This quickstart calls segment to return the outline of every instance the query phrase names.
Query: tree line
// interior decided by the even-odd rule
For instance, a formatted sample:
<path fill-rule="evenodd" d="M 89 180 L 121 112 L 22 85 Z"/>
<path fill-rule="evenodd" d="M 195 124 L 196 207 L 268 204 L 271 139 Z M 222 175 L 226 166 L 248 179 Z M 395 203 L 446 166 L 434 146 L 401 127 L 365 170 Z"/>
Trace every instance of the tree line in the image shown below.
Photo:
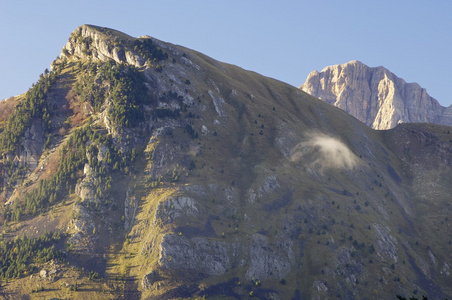
<path fill-rule="evenodd" d="M 27 238 L 26 236 L 18 237 L 8 241 L 2 237 L 0 240 L 0 279 L 2 280 L 20 278 L 28 275 L 36 271 L 36 264 L 42 264 L 53 259 L 65 259 L 62 251 L 55 249 L 55 245 L 61 238 L 60 233 L 56 232 L 52 234 L 44 233 L 41 237 L 35 238 Z"/>

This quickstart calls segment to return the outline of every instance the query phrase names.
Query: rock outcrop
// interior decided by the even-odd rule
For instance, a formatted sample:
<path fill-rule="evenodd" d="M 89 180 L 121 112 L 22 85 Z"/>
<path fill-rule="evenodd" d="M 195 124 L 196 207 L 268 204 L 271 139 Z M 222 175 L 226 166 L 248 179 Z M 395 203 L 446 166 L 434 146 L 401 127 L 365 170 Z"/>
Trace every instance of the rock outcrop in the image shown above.
<path fill-rule="evenodd" d="M 171 234 L 165 235 L 161 244 L 161 248 L 159 262 L 163 269 L 171 269 L 180 271 L 185 270 L 193 272 L 200 272 L 209 276 L 218 276 L 227 272 L 231 267 L 230 259 L 228 253 L 228 244 L 222 241 L 218 241 L 201 237 L 188 238 Z"/>
<path fill-rule="evenodd" d="M 83 25 L 74 31 L 48 77 L 53 77 L 45 103 L 51 114 L 48 128 L 44 128 L 42 114 L 34 116 L 8 150 L 0 167 L 6 194 L 18 200 L 3 209 L 5 244 L 15 236 L 35 237 L 43 230 L 65 235 L 62 241 L 49 242 L 49 246 L 66 251 L 63 267 L 35 265 L 32 269 L 44 271 L 46 280 L 21 278 L 2 287 L 3 292 L 15 299 L 22 298 L 10 292 L 22 285 L 26 293 L 37 282 L 46 284 L 38 295 L 52 298 L 55 287 L 82 288 L 84 298 L 161 299 L 242 298 L 270 299 L 393 298 L 396 292 L 402 295 L 423 294 L 435 299 L 452 298 L 450 253 L 452 152 L 450 127 L 431 124 L 402 124 L 391 130 L 373 130 L 345 112 L 290 85 L 217 61 L 193 50 L 145 37 L 136 39 L 112 29 Z M 377 128 L 408 121 L 430 122 L 452 116 L 452 108 L 444 109 L 416 84 L 407 84 L 383 68 L 369 68 L 357 62 L 313 74 L 309 87 L 331 104 L 340 103 Z M 0 141 L 12 134 L 12 126 L 5 126 Z M 23 162 L 28 166 L 38 165 L 29 177 Z"/>
<path fill-rule="evenodd" d="M 358 61 L 351 61 L 345 64 L 325 67 L 321 72 L 314 71 L 309 74 L 304 84 L 300 85 L 300 89 L 335 106 L 340 108 L 357 118 L 372 128 L 381 130 L 393 128 L 400 123 L 433 123 L 447 125 L 452 125 L 452 107 L 446 108 L 440 105 L 437 100 L 429 96 L 424 88 L 420 87 L 418 83 L 407 83 L 383 67 L 369 67 Z"/>
<path fill-rule="evenodd" d="M 113 36 L 117 36 L 118 32 L 114 30 L 90 25 L 82 25 L 75 30 L 71 35 L 68 41 L 62 50 L 61 57 L 72 57 L 92 59 L 100 61 L 105 61 L 112 60 L 118 63 L 126 63 L 138 67 L 143 67 L 146 63 L 138 54 L 134 52 L 124 44 L 124 41 L 135 39 L 125 34 L 120 33 L 123 38 L 122 40 L 111 38 Z"/>

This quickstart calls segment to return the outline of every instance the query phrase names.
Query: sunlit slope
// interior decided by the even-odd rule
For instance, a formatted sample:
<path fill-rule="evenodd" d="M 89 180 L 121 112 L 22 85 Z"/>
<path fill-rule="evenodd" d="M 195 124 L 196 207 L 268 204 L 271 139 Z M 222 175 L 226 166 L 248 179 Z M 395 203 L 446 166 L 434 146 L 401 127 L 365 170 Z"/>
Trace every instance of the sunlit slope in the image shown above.
<path fill-rule="evenodd" d="M 107 28 L 85 25 L 74 31 L 52 68 L 24 101 L 38 105 L 35 110 L 20 106 L 23 117 L 17 115 L 2 128 L 3 186 L 5 244 L 22 233 L 31 238 L 40 237 L 44 231 L 59 232 L 61 237 L 42 247 L 56 246 L 52 266 L 49 259 L 34 263 L 36 267 L 5 278 L 11 281 L 5 288 L 11 295 L 30 294 L 32 285 L 37 297 L 82 298 L 88 297 L 169 299 L 180 298 L 245 298 L 251 296 L 263 299 L 344 298 L 394 298 L 396 294 L 409 296 L 415 292 L 433 297 L 450 296 L 449 278 L 450 246 L 447 228 L 449 224 L 450 128 L 430 125 L 403 125 L 389 131 L 374 131 L 346 113 L 282 82 L 215 60 L 195 51 L 147 37 L 137 39 Z M 57 271 L 50 281 L 36 274 L 43 269 Z"/>

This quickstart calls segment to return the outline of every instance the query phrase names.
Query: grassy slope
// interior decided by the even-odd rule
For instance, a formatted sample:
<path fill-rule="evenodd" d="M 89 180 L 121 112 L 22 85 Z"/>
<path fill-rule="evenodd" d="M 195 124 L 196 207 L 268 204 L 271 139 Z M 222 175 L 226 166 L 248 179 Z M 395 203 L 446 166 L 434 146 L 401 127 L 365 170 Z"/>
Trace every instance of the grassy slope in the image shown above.
<path fill-rule="evenodd" d="M 410 230 L 411 223 L 400 217 L 404 212 L 404 207 L 411 204 L 410 200 L 399 194 L 403 189 L 397 187 L 388 171 L 388 166 L 392 166 L 397 174 L 403 175 L 402 161 L 386 148 L 383 134 L 366 127 L 345 113 L 294 89 L 283 83 L 271 80 L 230 65 L 221 64 L 222 72 L 213 62 L 201 55 L 192 53 L 193 57 L 199 55 L 197 62 L 207 69 L 208 78 L 216 83 L 225 102 L 228 119 L 226 126 L 217 128 L 216 135 L 201 136 L 197 141 L 201 154 L 195 158 L 198 167 L 189 178 L 190 184 L 200 184 L 215 183 L 225 188 L 235 181 L 240 198 L 231 215 L 227 207 L 215 203 L 213 199 L 222 197 L 214 194 L 206 196 L 202 203 L 210 213 L 221 216 L 219 220 L 211 223 L 217 235 L 224 232 L 228 243 L 238 238 L 245 245 L 249 243 L 250 236 L 260 230 L 270 232 L 268 236 L 273 242 L 278 242 L 278 233 L 285 226 L 284 219 L 288 217 L 301 228 L 300 238 L 303 242 L 305 255 L 300 262 L 304 267 L 287 278 L 287 284 L 283 286 L 276 282 L 265 282 L 265 288 L 282 290 L 283 295 L 289 296 L 297 288 L 306 292 L 305 296 L 313 296 L 310 292 L 314 283 L 325 280 L 324 272 L 342 282 L 341 275 L 335 273 L 338 257 L 331 254 L 342 248 L 358 256 L 354 259 L 367 271 L 350 286 L 358 293 L 379 296 L 390 296 L 402 290 L 411 291 L 411 283 L 416 281 L 416 276 L 408 267 L 409 257 L 400 246 L 397 267 L 385 257 L 366 251 L 371 244 L 377 245 L 376 235 L 373 231 L 383 216 L 392 235 L 402 243 L 416 242 L 402 234 Z M 281 122 L 286 124 L 292 137 L 300 141 L 305 138 L 304 133 L 316 131 L 337 137 L 346 143 L 355 154 L 361 158 L 361 166 L 352 172 L 328 170 L 313 180 L 312 173 L 300 171 L 309 163 L 305 161 L 294 165 L 281 157 L 274 142 Z M 267 174 L 276 174 L 282 185 L 280 190 L 261 199 L 263 205 L 249 204 L 246 200 L 248 189 L 257 187 Z M 284 208 L 270 215 L 262 207 L 283 195 L 288 190 L 293 190 L 293 201 Z M 227 281 L 233 276 L 244 277 L 246 268 L 219 278 L 209 278 L 197 283 L 206 285 Z M 195 127 L 200 128 L 202 124 L 212 124 L 217 116 L 211 106 L 210 113 L 204 113 L 201 120 L 195 120 Z M 213 87 L 200 81 L 197 86 L 199 95 L 203 93 L 202 102 L 210 100 L 206 94 Z M 132 271 L 140 278 L 155 266 L 155 257 L 139 271 Z M 202 221 L 184 218 L 176 221 L 175 225 L 191 224 L 195 226 L 202 225 Z M 175 133 L 167 142 L 183 140 L 183 134 Z M 355 251 L 354 242 L 365 243 L 366 249 Z M 136 250 L 129 250 L 137 255 L 130 263 L 144 259 Z M 423 250 L 409 249 L 407 253 L 425 255 Z M 148 224 L 155 214 L 145 214 Z M 235 235 L 231 223 L 238 228 L 239 236 Z M 232 89 L 239 92 L 237 97 L 231 97 Z M 404 183 L 403 188 L 410 190 L 410 182 Z M 143 240 L 137 240 L 138 248 L 143 247 Z M 245 292 L 242 288 L 236 287 L 237 292 Z M 263 124 L 264 135 L 259 134 Z M 337 292 L 330 289 L 330 296 Z M 178 280 L 173 278 L 173 283 L 177 284 Z"/>
<path fill-rule="evenodd" d="M 168 146 L 180 154 L 171 163 L 170 169 L 177 163 L 184 164 L 180 157 L 187 155 L 196 162 L 196 168 L 176 183 L 167 183 L 156 189 L 150 188 L 148 171 L 156 162 L 141 154 L 137 163 L 137 172 L 120 183 L 123 188 L 136 186 L 134 193 L 138 206 L 134 225 L 125 244 L 125 232 L 119 229 L 113 239 L 105 231 L 98 234 L 97 244 L 105 259 L 107 268 L 104 281 L 89 281 L 85 272 L 61 265 L 61 277 L 53 283 L 34 278 L 23 278 L 8 285 L 6 290 L 27 294 L 30 286 L 41 285 L 46 288 L 36 297 L 105 298 L 121 295 L 135 295 L 142 277 L 158 267 L 159 241 L 165 233 L 179 234 L 178 227 L 204 227 L 207 215 L 200 218 L 181 217 L 169 225 L 153 224 L 158 204 L 175 195 L 191 195 L 183 187 L 214 184 L 219 187 L 217 192 L 209 192 L 197 199 L 204 212 L 217 216 L 211 223 L 217 240 L 249 246 L 252 235 L 262 231 L 272 244 L 280 243 L 288 227 L 298 233 L 294 250 L 297 254 L 295 267 L 286 277 L 284 286 L 276 280 L 264 281 L 260 289 L 279 290 L 283 298 L 290 298 L 298 288 L 303 297 L 333 296 L 346 290 L 371 297 L 391 297 L 401 290 L 411 292 L 417 277 L 409 267 L 410 255 L 419 263 L 422 257 L 428 257 L 426 246 L 431 245 L 438 258 L 448 259 L 448 246 L 441 240 L 448 235 L 437 224 L 429 220 L 439 216 L 430 212 L 431 204 L 417 200 L 417 191 L 411 189 L 415 177 L 407 163 L 400 160 L 390 136 L 395 131 L 383 132 L 373 131 L 345 113 L 288 85 L 233 66 L 217 62 L 199 53 L 173 45 L 181 53 L 187 53 L 191 60 L 202 67 L 202 72 L 189 74 L 191 83 L 189 94 L 201 102 L 192 110 L 201 117 L 190 120 L 199 134 L 204 124 L 210 132 L 192 141 L 183 128 L 176 128 L 171 135 L 162 135 L 148 144 L 148 148 Z M 360 163 L 354 170 L 322 169 L 311 165 L 309 160 L 303 159 L 295 163 L 282 156 L 279 139 L 291 150 L 313 132 L 334 136 L 346 144 L 354 154 L 360 158 Z M 248 263 L 222 276 L 193 280 L 183 274 L 162 271 L 161 275 L 166 281 L 154 295 L 163 294 L 178 285 L 192 282 L 200 286 L 208 286 L 227 281 L 234 277 L 244 281 Z M 58 205 L 53 212 L 12 226 L 9 233 L 12 237 L 46 221 L 50 231 L 67 226 L 74 199 L 73 194 L 64 205 Z M 367 252 L 370 243 L 377 246 L 377 224 L 383 224 L 398 241 L 398 262 L 394 264 L 385 254 Z M 250 188 L 257 192 L 265 179 L 272 174 L 276 175 L 280 187 L 265 194 L 256 202 L 248 201 Z M 219 117 L 209 95 L 209 90 L 224 99 L 224 107 L 227 117 Z M 447 140 L 446 128 L 435 127 L 422 129 L 437 134 L 440 140 Z M 222 189 L 234 188 L 235 202 L 228 204 Z M 82 287 L 77 293 L 60 285 L 65 283 L 82 282 Z M 249 293 L 249 282 L 232 287 L 235 292 L 245 294 Z M 329 288 L 328 293 L 316 292 L 313 286 L 325 281 Z M 449 211 L 447 200 L 436 202 L 435 211 Z M 279 207 L 277 203 L 288 191 L 292 191 L 291 201 Z M 388 170 L 389 165 L 403 180 L 398 185 Z M 444 185 L 451 176 L 448 168 L 439 182 Z M 341 262 L 342 256 L 353 255 L 352 264 Z M 51 151 L 42 159 L 51 161 L 58 151 Z M 365 249 L 356 249 L 354 241 L 367 244 Z M 448 191 L 446 187 L 438 199 L 447 199 Z M 413 222 L 417 217 L 424 221 L 422 228 Z M 442 232 L 441 239 L 431 233 L 438 228 Z M 114 213 L 110 219 L 121 218 L 121 213 Z M 352 274 L 357 274 L 355 282 L 349 282 Z M 76 126 L 84 123 L 79 114 Z M 151 291 L 144 291 L 142 297 L 151 296 Z M 358 272 L 352 268 L 361 268 L 366 270 Z M 73 100 L 69 107 L 78 106 Z M 213 125 L 217 118 L 221 125 Z M 136 279 L 129 282 L 120 278 Z M 212 82 L 219 88 L 217 93 Z"/>

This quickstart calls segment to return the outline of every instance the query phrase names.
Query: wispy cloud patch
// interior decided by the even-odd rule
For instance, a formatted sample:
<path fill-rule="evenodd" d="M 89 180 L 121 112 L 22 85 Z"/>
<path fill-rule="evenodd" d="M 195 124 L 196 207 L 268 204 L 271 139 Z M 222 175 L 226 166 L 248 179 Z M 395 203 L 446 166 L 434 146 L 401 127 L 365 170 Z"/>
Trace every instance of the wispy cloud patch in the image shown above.
<path fill-rule="evenodd" d="M 359 159 L 343 142 L 336 138 L 320 133 L 311 133 L 307 135 L 307 139 L 294 147 L 291 152 L 291 161 L 295 162 L 302 160 L 314 166 L 319 166 L 322 168 L 329 168 L 352 169 L 359 163 Z"/>

